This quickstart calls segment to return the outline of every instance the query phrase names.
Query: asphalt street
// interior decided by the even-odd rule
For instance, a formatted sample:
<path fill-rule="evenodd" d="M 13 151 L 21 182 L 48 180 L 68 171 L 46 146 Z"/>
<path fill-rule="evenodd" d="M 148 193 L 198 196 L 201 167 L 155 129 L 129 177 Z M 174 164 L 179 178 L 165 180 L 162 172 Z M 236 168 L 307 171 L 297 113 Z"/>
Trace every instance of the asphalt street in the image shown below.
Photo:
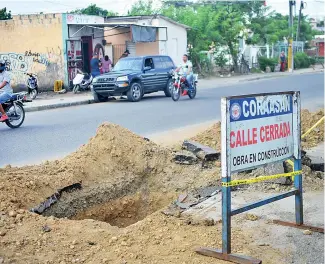
<path fill-rule="evenodd" d="M 15 165 L 37 164 L 47 160 L 60 158 L 74 151 L 94 135 L 98 126 L 105 121 L 116 123 L 144 136 L 184 126 L 193 125 L 212 120 L 220 120 L 220 98 L 224 96 L 259 93 L 297 90 L 301 91 L 302 107 L 313 110 L 324 107 L 324 73 L 317 73 L 284 77 L 257 81 L 250 81 L 230 86 L 210 88 L 206 89 L 198 84 L 198 91 L 197 96 L 193 101 L 186 97 L 181 98 L 177 103 L 170 98 L 166 98 L 163 93 L 146 97 L 138 103 L 132 103 L 125 101 L 115 101 L 104 103 L 87 105 L 44 111 L 27 113 L 25 122 L 21 128 L 13 130 L 4 125 L 0 125 L 1 142 L 0 167 L 10 164 Z"/>

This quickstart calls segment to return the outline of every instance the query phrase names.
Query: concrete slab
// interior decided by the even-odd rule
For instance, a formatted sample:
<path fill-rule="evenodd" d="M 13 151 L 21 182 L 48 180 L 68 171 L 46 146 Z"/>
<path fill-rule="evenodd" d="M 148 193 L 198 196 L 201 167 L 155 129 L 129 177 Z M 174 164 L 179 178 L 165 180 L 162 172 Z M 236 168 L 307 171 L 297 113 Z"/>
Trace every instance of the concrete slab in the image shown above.
<path fill-rule="evenodd" d="M 308 156 L 312 161 L 312 163 L 324 163 L 324 142 L 317 146 L 306 151 Z"/>
<path fill-rule="evenodd" d="M 249 213 L 253 213 L 261 218 L 273 220 L 276 219 L 295 222 L 295 206 L 294 197 L 290 197 L 252 210 L 251 210 L 237 216 Z M 217 222 L 222 221 L 221 212 L 221 193 L 216 195 L 193 207 L 185 211 L 180 215 L 190 217 L 196 219 L 212 219 Z M 304 215 L 306 223 L 309 223 L 318 226 L 324 226 L 324 205 L 323 207 L 324 195 L 323 191 L 318 193 L 304 193 Z M 278 193 L 273 193 L 253 192 L 244 191 L 242 192 L 232 192 L 232 209 L 236 209 L 250 203 L 265 199 Z"/>

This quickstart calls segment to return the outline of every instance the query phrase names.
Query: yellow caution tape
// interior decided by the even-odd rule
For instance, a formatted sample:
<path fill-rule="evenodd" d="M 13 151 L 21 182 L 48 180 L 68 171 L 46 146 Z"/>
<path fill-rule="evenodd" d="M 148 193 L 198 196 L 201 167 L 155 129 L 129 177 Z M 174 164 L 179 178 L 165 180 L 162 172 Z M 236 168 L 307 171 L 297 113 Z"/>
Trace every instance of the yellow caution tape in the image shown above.
<path fill-rule="evenodd" d="M 298 171 L 296 171 L 288 173 L 276 174 L 277 175 L 262 176 L 255 178 L 246 179 L 240 180 L 233 180 L 229 182 L 222 182 L 222 186 L 225 187 L 229 187 L 247 184 L 255 183 L 279 178 L 284 177 L 290 177 L 302 174 L 302 171 L 300 170 Z"/>
<path fill-rule="evenodd" d="M 305 137 L 316 127 L 324 120 L 325 116 L 324 115 L 321 119 L 308 130 L 302 135 L 302 139 Z"/>
<path fill-rule="evenodd" d="M 322 117 L 322 118 L 309 129 L 301 136 L 302 139 L 306 137 L 309 133 L 323 121 L 324 121 L 325 116 Z M 288 162 L 293 168 L 293 172 L 294 170 L 294 165 L 293 161 L 289 160 L 286 160 L 286 162 Z M 294 176 L 292 176 L 292 180 L 294 180 Z"/>

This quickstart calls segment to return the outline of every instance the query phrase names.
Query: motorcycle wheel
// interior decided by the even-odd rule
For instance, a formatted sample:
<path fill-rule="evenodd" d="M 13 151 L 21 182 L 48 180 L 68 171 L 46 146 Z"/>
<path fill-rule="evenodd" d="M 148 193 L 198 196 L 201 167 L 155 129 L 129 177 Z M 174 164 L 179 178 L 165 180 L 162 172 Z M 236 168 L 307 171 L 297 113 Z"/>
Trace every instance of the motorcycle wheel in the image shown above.
<path fill-rule="evenodd" d="M 29 93 L 30 100 L 31 98 L 32 100 L 36 99 L 36 98 L 38 94 L 38 93 L 37 89 L 31 89 Z"/>
<path fill-rule="evenodd" d="M 16 104 L 16 113 L 14 105 L 12 105 L 8 108 L 6 110 L 7 116 L 8 114 L 9 119 L 5 121 L 6 125 L 11 128 L 16 128 L 20 127 L 23 123 L 25 118 L 25 111 L 22 105 L 18 104 Z"/>
<path fill-rule="evenodd" d="M 181 89 L 179 88 L 173 87 L 171 94 L 171 96 L 173 100 L 174 101 L 178 101 L 180 97 L 181 93 Z"/>
<path fill-rule="evenodd" d="M 197 87 L 196 89 L 196 84 L 194 84 L 193 87 L 194 88 L 190 91 L 188 91 L 188 95 L 190 99 L 194 99 L 196 97 Z"/>
<path fill-rule="evenodd" d="M 73 88 L 73 93 L 75 93 L 75 94 L 79 92 L 80 86 L 81 85 L 75 85 Z"/>

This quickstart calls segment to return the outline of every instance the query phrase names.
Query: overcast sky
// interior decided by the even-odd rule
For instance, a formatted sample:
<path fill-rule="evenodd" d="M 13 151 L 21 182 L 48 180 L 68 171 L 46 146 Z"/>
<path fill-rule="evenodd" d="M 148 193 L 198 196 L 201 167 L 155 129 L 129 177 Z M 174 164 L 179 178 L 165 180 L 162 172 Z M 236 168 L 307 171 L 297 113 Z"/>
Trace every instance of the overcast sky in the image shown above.
<path fill-rule="evenodd" d="M 125 15 L 128 9 L 136 0 L 68 0 L 70 1 L 62 0 L 0 0 L 0 8 L 7 7 L 8 10 L 11 10 L 12 14 L 32 14 L 41 12 L 48 13 L 60 13 L 70 11 L 79 8 L 83 8 L 87 6 L 92 3 L 94 3 L 98 6 L 111 11 L 117 12 L 121 15 Z M 304 0 L 307 4 L 306 8 L 303 12 L 311 17 L 324 17 L 325 13 L 324 0 Z M 288 6 L 288 0 L 266 0 L 267 5 L 270 6 L 278 12 L 284 14 L 288 14 L 289 7 Z M 297 15 L 300 2 L 299 0 L 297 2 Z"/>

